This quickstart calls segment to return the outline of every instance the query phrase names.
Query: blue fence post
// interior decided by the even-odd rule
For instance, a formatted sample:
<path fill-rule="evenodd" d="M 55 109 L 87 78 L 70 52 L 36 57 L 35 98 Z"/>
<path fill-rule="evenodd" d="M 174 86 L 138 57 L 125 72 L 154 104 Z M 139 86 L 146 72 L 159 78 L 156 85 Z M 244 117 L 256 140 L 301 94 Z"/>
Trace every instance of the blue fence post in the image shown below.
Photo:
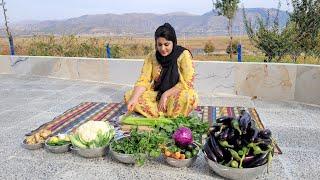
<path fill-rule="evenodd" d="M 111 58 L 111 49 L 109 45 L 109 42 L 106 46 L 106 58 Z"/>
<path fill-rule="evenodd" d="M 242 49 L 241 44 L 238 44 L 237 47 L 238 58 L 238 62 L 242 62 Z"/>
<path fill-rule="evenodd" d="M 13 39 L 11 35 L 10 34 L 9 39 L 10 51 L 10 55 L 15 55 L 14 46 Z"/>

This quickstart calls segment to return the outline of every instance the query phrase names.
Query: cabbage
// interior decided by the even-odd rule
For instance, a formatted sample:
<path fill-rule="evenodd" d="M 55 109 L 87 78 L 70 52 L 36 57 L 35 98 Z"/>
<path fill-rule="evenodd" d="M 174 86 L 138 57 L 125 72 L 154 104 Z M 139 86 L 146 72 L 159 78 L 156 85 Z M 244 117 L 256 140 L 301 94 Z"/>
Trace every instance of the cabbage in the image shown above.
<path fill-rule="evenodd" d="M 177 129 L 174 133 L 172 137 L 174 139 L 175 143 L 181 146 L 186 146 L 192 143 L 193 141 L 192 132 L 189 128 L 185 127 L 181 127 Z"/>

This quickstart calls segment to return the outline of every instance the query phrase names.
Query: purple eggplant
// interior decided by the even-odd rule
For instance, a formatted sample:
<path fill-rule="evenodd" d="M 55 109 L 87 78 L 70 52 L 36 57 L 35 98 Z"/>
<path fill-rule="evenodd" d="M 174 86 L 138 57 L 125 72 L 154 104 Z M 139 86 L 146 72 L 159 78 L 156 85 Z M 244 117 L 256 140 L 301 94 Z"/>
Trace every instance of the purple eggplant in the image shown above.
<path fill-rule="evenodd" d="M 212 152 L 216 155 L 217 159 L 223 159 L 223 153 L 219 145 L 215 139 L 215 137 L 214 136 L 210 136 L 209 140 L 208 138 L 209 148 L 211 145 Z"/>
<path fill-rule="evenodd" d="M 229 126 L 231 122 L 234 118 L 233 116 L 223 116 L 216 119 L 217 124 L 218 123 L 223 123 L 224 125 L 228 125 Z"/>
<path fill-rule="evenodd" d="M 256 141 L 258 137 L 259 130 L 255 127 L 251 129 L 251 134 L 252 132 L 250 140 L 252 142 L 256 142 Z"/>
<path fill-rule="evenodd" d="M 226 140 L 227 139 L 229 134 L 230 128 L 227 128 L 223 130 L 220 134 L 219 139 L 222 140 Z"/>
<path fill-rule="evenodd" d="M 221 126 L 222 125 L 215 124 L 209 127 L 209 132 L 218 132 L 220 130 Z"/>
<path fill-rule="evenodd" d="M 228 141 L 232 141 L 232 139 L 234 139 L 236 134 L 234 129 L 229 129 L 227 139 Z"/>
<path fill-rule="evenodd" d="M 258 145 L 261 149 L 261 150 L 265 151 L 269 149 L 270 148 L 270 144 L 265 143 L 261 143 Z"/>
<path fill-rule="evenodd" d="M 236 142 L 235 146 L 239 148 L 241 147 L 243 143 L 241 139 L 242 138 L 238 138 L 236 141 Z"/>
<path fill-rule="evenodd" d="M 204 149 L 203 150 L 207 157 L 211 160 L 215 162 L 218 162 L 217 158 L 213 152 L 212 151 L 210 147 L 209 146 L 208 140 L 206 144 L 205 142 Z"/>
<path fill-rule="evenodd" d="M 267 163 L 268 159 L 268 156 L 269 152 L 261 154 L 255 156 L 251 161 L 243 161 L 243 167 L 246 168 L 251 168 L 263 165 L 263 164 Z"/>
<path fill-rule="evenodd" d="M 242 114 L 239 120 L 240 124 L 240 128 L 244 135 L 245 134 L 247 133 L 247 128 L 248 130 L 249 125 L 251 122 L 251 117 L 249 113 L 245 111 L 244 111 L 240 114 Z"/>
<path fill-rule="evenodd" d="M 259 137 L 263 139 L 270 139 L 272 134 L 270 130 L 269 129 L 265 129 L 259 132 Z"/>
<path fill-rule="evenodd" d="M 252 160 L 256 157 L 253 155 L 249 155 L 251 156 L 246 156 L 243 161 L 243 163 L 248 163 L 252 161 L 254 161 Z"/>

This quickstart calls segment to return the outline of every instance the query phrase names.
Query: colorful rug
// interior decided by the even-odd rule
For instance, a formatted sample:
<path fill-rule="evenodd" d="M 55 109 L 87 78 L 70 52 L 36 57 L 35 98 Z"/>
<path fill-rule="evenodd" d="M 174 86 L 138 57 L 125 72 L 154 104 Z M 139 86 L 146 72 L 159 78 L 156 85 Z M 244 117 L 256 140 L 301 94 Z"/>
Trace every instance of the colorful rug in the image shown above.
<path fill-rule="evenodd" d="M 75 131 L 77 127 L 86 122 L 91 120 L 96 121 L 107 121 L 115 127 L 117 132 L 116 136 L 122 137 L 126 131 L 130 130 L 130 126 L 121 126 L 119 121 L 119 117 L 127 111 L 124 103 L 113 103 L 91 102 L 84 102 L 66 111 L 62 114 L 56 117 L 52 120 L 42 125 L 36 129 L 25 135 L 31 135 L 45 129 L 52 131 L 52 134 L 55 135 L 60 133 L 62 134 L 71 132 Z M 196 110 L 192 112 L 192 115 L 198 116 L 204 121 L 208 121 L 210 126 L 215 123 L 215 119 L 221 116 L 238 116 L 240 111 L 244 109 L 249 112 L 257 124 L 259 129 L 264 129 L 264 126 L 258 114 L 254 108 L 232 107 L 225 107 L 203 106 L 198 106 Z M 281 150 L 276 143 L 274 143 L 275 153 L 282 154 Z"/>

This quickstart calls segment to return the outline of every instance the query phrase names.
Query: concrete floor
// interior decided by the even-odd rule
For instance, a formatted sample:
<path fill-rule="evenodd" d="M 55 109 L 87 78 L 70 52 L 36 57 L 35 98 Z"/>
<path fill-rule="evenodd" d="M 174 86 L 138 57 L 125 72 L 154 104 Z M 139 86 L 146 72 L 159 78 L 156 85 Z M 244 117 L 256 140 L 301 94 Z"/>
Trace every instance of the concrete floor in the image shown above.
<path fill-rule="evenodd" d="M 173 168 L 165 164 L 164 160 L 160 158 L 155 161 L 149 161 L 142 167 L 132 167 L 116 162 L 109 157 L 93 159 L 85 159 L 70 153 L 62 154 L 55 154 L 49 153 L 42 149 L 33 151 L 23 149 L 20 144 L 24 138 L 24 134 L 46 122 L 70 108 L 84 101 L 113 102 L 121 102 L 124 92 L 131 87 L 118 85 L 88 82 L 13 75 L 0 75 L 0 179 L 127 179 L 222 179 L 209 169 L 202 155 L 192 167 L 179 169 Z M 228 97 L 212 96 L 200 96 L 201 105 L 232 106 L 238 106 L 255 107 L 266 126 L 271 130 L 284 154 L 275 156 L 272 165 L 271 172 L 260 177 L 260 179 L 319 179 L 320 155 L 320 144 L 318 139 L 320 135 L 320 107 L 301 104 L 293 102 L 277 102 L 254 100 L 245 97 L 233 96 Z"/>

